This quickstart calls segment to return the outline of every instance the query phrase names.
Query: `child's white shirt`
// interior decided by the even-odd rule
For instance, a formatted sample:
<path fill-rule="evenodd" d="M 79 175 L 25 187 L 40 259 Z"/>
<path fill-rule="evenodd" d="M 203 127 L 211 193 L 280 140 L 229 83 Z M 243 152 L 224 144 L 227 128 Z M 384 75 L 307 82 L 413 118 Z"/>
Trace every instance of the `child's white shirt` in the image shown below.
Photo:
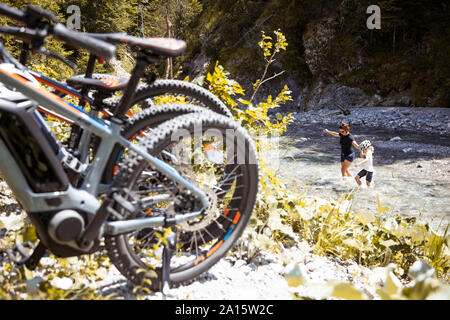
<path fill-rule="evenodd" d="M 367 162 L 366 162 L 361 165 L 361 169 L 365 169 L 366 171 L 373 172 L 373 156 L 371 151 L 369 149 L 365 154 L 365 160 L 367 160 Z"/>

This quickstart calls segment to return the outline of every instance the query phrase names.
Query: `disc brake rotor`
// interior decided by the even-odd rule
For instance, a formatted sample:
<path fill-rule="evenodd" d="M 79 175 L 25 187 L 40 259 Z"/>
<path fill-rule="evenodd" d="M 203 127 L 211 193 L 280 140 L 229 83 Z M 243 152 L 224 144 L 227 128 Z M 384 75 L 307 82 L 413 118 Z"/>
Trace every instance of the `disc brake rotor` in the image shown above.
<path fill-rule="evenodd" d="M 210 204 L 208 208 L 200 215 L 196 218 L 188 221 L 185 221 L 179 224 L 181 229 L 190 232 L 197 231 L 206 227 L 213 221 L 217 219 L 220 214 L 219 210 L 217 207 L 217 196 L 214 191 L 210 188 L 206 186 L 201 186 L 196 179 L 195 174 L 189 166 L 185 165 L 174 165 L 174 168 L 187 180 L 192 184 L 204 192 L 207 196 Z"/>

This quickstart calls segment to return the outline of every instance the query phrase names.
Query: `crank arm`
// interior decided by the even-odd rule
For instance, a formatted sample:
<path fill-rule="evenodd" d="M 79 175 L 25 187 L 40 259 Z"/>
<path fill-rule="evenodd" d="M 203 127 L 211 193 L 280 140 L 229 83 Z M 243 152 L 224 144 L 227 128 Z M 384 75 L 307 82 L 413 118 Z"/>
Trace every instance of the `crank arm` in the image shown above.
<path fill-rule="evenodd" d="M 163 226 L 165 227 L 183 222 L 197 217 L 204 211 L 196 211 L 191 213 L 183 214 L 178 214 L 173 217 L 174 218 L 156 217 L 140 218 L 121 221 L 106 221 L 103 226 L 103 233 L 109 235 L 114 236 L 135 231 L 146 228 L 159 227 Z"/>

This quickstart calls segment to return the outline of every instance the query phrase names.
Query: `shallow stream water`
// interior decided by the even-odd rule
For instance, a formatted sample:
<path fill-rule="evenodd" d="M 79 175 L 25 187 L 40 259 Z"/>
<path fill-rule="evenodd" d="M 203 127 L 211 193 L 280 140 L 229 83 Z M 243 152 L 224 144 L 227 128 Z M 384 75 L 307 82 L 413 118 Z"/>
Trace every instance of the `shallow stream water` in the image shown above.
<path fill-rule="evenodd" d="M 373 188 L 365 188 L 365 178 L 362 179 L 363 185 L 360 189 L 354 180 L 343 182 L 340 170 L 340 151 L 339 138 L 323 133 L 324 128 L 334 131 L 339 131 L 335 128 L 320 124 L 306 125 L 293 123 L 281 141 L 279 151 L 271 154 L 271 164 L 277 171 L 280 178 L 289 185 L 297 184 L 300 189 L 308 188 L 307 194 L 333 199 L 341 198 L 345 193 L 354 192 L 353 210 L 363 210 L 378 211 L 378 198 L 382 206 L 390 207 L 390 212 L 395 212 L 405 216 L 420 216 L 435 229 L 440 229 L 450 222 L 450 137 L 437 134 L 372 128 L 353 126 L 351 131 L 358 143 L 366 139 L 370 140 L 375 147 Z M 351 165 L 350 171 L 354 177 L 361 170 Z M 358 156 L 354 162 L 363 160 Z"/>

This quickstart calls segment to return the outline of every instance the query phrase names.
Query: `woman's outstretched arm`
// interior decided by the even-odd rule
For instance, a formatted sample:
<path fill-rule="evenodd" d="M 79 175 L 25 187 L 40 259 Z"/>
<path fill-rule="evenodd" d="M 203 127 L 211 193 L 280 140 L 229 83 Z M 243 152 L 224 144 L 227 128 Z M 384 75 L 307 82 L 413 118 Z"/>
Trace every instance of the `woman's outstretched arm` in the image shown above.
<path fill-rule="evenodd" d="M 327 133 L 336 137 L 339 137 L 339 133 L 331 131 L 327 130 L 329 129 L 324 129 L 323 132 L 326 133 Z"/>

